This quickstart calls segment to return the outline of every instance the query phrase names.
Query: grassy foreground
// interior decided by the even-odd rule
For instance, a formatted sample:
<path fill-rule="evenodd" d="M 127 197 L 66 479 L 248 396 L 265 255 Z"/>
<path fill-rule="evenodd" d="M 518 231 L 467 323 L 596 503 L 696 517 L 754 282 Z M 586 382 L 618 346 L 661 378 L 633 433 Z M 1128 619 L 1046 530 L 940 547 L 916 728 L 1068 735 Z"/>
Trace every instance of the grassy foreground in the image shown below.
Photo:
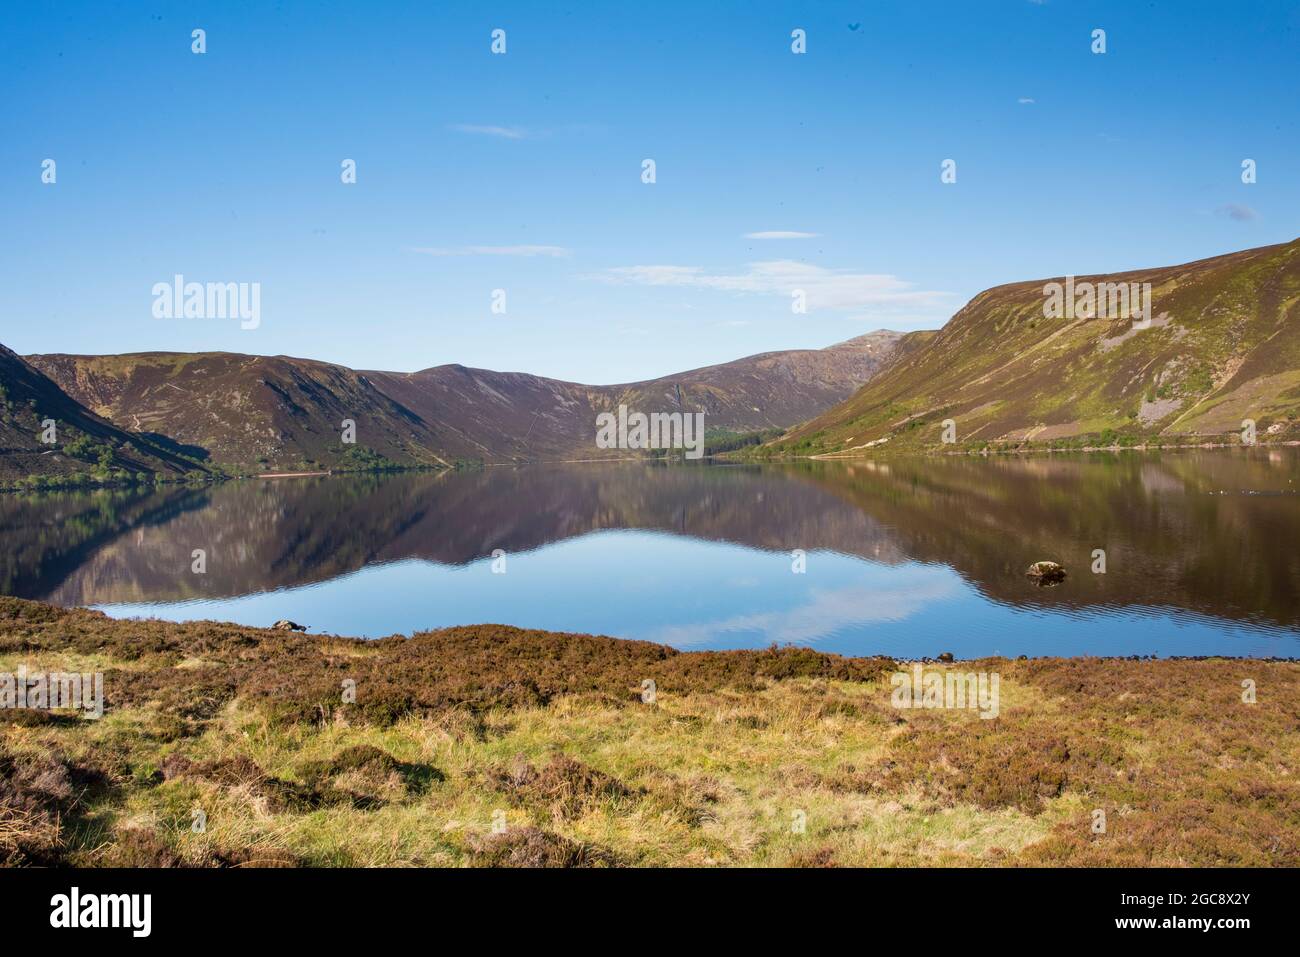
<path fill-rule="evenodd" d="M 12 865 L 234 866 L 425 865 L 441 866 L 852 865 L 1299 865 L 1300 861 L 1300 663 L 1226 660 L 994 659 L 926 667 L 1001 674 L 1000 715 L 987 721 L 971 710 L 899 710 L 890 704 L 891 660 L 843 658 L 800 649 L 684 654 L 647 643 L 485 625 L 373 641 L 300 635 L 208 622 L 113 621 L 95 613 L 0 597 L 0 670 L 104 672 L 106 713 L 99 721 L 64 712 L 0 709 L 0 862 Z M 1256 703 L 1242 701 L 1247 678 L 1255 684 Z M 642 700 L 647 678 L 657 686 L 653 703 Z M 344 682 L 355 682 L 355 702 L 344 701 Z"/>

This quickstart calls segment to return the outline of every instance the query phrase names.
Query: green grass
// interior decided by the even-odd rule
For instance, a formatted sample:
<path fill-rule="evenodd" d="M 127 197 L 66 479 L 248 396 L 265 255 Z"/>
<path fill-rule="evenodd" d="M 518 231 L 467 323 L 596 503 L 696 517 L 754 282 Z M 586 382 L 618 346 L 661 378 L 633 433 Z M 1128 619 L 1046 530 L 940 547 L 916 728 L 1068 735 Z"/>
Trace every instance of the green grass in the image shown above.
<path fill-rule="evenodd" d="M 969 711 L 897 710 L 890 703 L 889 660 L 839 658 L 805 650 L 680 654 L 647 643 L 483 626 L 373 642 L 296 635 L 215 623 L 122 622 L 5 598 L 0 603 L 0 670 L 103 670 L 109 707 L 102 721 L 0 710 L 0 859 L 12 864 L 249 866 L 253 865 L 716 866 L 1110 864 L 1294 866 L 1300 862 L 1300 732 L 1293 719 L 1300 697 L 1300 664 L 1291 662 L 998 659 L 930 668 L 1000 672 L 1000 717 L 985 721 Z M 357 680 L 356 704 L 339 703 L 338 678 Z M 1258 702 L 1241 701 L 1243 676 L 1258 683 Z M 639 691 L 646 676 L 657 680 L 658 698 L 647 703 Z M 1107 833 L 1092 832 L 1096 809 L 1107 813 Z M 207 827 L 191 828 L 198 810 Z"/>

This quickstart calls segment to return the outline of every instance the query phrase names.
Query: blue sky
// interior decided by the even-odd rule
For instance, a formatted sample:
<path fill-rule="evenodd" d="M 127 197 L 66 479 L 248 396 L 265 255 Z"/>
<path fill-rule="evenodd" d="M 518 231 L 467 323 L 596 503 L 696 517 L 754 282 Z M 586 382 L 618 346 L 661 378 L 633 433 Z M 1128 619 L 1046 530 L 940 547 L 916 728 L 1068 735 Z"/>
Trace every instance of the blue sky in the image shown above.
<path fill-rule="evenodd" d="M 772 349 L 824 346 L 876 328 L 935 328 L 981 288 L 1016 280 L 1175 263 L 1300 236 L 1299 3 L 1269 0 L 1251 3 L 977 0 L 833 3 L 226 3 L 20 4 L 7 9 L 0 45 L 0 254 L 7 300 L 0 341 L 22 353 L 217 350 L 316 357 L 362 368 L 412 370 L 449 362 L 599 383 L 645 378 Z M 178 273 L 193 281 L 261 283 L 261 325 L 248 331 L 232 320 L 154 319 L 151 286 Z M 806 289 L 810 311 L 792 313 L 790 289 Z M 1257 160 L 1258 183 L 1241 183 L 1242 159 Z M 940 162 L 957 160 L 957 183 L 940 183 Z M 492 29 L 506 29 L 506 55 L 491 54 Z M 357 161 L 357 184 L 340 183 L 342 160 Z M 807 30 L 807 53 L 791 53 L 792 29 Z M 1090 52 L 1092 29 L 1106 29 L 1107 53 Z M 207 53 L 191 53 L 193 28 L 207 30 Z M 492 290 L 506 290 L 506 315 L 491 313 Z M 43 159 L 57 161 L 57 183 L 41 183 Z M 657 183 L 641 182 L 643 159 L 655 159 Z M 751 238 L 751 234 L 795 232 L 804 238 Z"/>

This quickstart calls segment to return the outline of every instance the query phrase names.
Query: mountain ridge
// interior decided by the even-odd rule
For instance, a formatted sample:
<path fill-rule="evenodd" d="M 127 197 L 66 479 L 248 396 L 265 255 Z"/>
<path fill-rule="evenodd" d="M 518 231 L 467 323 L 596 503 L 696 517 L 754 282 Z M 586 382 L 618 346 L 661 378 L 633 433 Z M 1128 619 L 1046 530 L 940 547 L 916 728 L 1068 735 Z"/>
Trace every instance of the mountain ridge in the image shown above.
<path fill-rule="evenodd" d="M 91 470 L 105 476 L 113 472 L 135 474 L 141 472 L 181 473 L 195 469 L 193 463 L 149 437 L 126 431 L 86 409 L 43 373 L 7 347 L 0 345 L 0 475 L 38 474 L 65 477 Z M 46 442 L 47 424 L 52 422 L 51 441 Z"/>
<path fill-rule="evenodd" d="M 896 360 L 844 402 L 797 427 L 763 448 L 763 454 L 850 454 L 878 448 L 1023 447 L 1026 443 L 1062 447 L 1135 445 L 1159 439 L 1168 442 L 1232 441 L 1248 418 L 1255 423 L 1259 440 L 1295 437 L 1300 425 L 1300 239 L 1169 266 L 1008 283 L 982 291 L 921 345 L 901 344 Z M 1146 329 L 1131 315 L 1048 317 L 1048 286 L 1069 279 L 1079 285 L 1150 283 L 1152 314 Z M 951 420 L 956 442 L 943 442 L 943 422 Z"/>
<path fill-rule="evenodd" d="M 219 465 L 271 468 L 364 465 L 364 456 L 351 456 L 341 441 L 343 420 L 356 422 L 356 448 L 397 465 L 447 466 L 466 461 L 492 464 L 628 454 L 595 448 L 595 416 L 623 404 L 646 411 L 704 411 L 707 428 L 739 433 L 786 428 L 834 405 L 889 362 L 901 334 L 880 329 L 825 348 L 768 352 L 639 382 L 594 386 L 519 372 L 498 372 L 451 363 L 407 373 L 355 369 L 321 360 L 222 352 L 202 353 L 149 352 L 99 356 L 56 353 L 31 355 L 27 360 L 93 413 L 136 431 L 156 433 L 203 452 Z"/>

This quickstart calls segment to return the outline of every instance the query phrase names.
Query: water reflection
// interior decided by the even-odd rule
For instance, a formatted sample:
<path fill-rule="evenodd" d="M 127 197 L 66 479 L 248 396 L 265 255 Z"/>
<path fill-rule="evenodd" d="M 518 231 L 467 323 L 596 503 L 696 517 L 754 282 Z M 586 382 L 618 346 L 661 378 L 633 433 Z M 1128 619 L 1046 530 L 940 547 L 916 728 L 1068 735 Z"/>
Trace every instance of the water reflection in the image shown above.
<path fill-rule="evenodd" d="M 1079 457 L 899 459 L 769 466 L 579 466 L 230 483 L 209 488 L 0 496 L 0 587 L 9 594 L 172 617 L 224 617 L 264 624 L 298 607 L 317 628 L 368 634 L 485 620 L 641 637 L 692 647 L 743 646 L 773 640 L 828 643 L 845 650 L 930 654 L 939 646 L 968 653 L 1057 652 L 1296 654 L 1300 634 L 1299 457 L 1294 449 Z M 1028 563 L 1046 557 L 1066 564 L 1071 574 L 1059 588 L 1037 589 L 1022 575 Z M 508 574 L 494 577 L 484 561 L 497 548 L 508 554 Z M 792 574 L 790 551 L 809 554 L 807 574 Z M 207 574 L 190 572 L 195 548 L 206 550 Z M 1091 574 L 1096 549 L 1105 551 L 1106 574 Z"/>

